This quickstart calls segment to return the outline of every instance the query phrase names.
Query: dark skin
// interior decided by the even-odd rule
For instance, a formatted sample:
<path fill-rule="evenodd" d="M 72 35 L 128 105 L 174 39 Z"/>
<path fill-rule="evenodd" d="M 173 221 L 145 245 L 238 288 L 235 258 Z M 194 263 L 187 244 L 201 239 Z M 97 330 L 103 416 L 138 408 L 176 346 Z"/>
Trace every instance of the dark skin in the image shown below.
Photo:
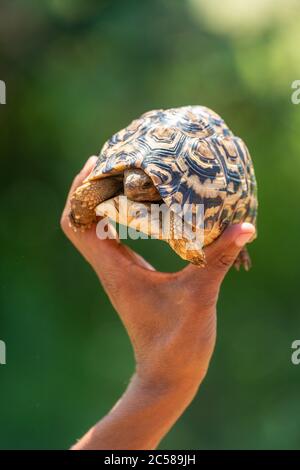
<path fill-rule="evenodd" d="M 216 335 L 216 307 L 220 286 L 226 274 L 242 248 L 253 236 L 255 229 L 251 224 L 247 223 L 231 226 L 211 245 L 205 249 L 207 264 L 206 268 L 200 268 L 191 264 L 177 273 L 163 273 L 157 271 L 136 253 L 115 239 L 98 240 L 94 227 L 84 232 L 74 232 L 69 224 L 68 215 L 70 211 L 70 196 L 86 177 L 94 166 L 96 157 L 91 157 L 73 182 L 61 220 L 62 230 L 94 270 L 126 329 L 135 353 L 136 369 L 129 386 L 119 401 L 109 413 L 86 433 L 73 447 L 74 450 L 103 449 L 154 449 L 191 402 L 206 374 L 215 345 Z"/>

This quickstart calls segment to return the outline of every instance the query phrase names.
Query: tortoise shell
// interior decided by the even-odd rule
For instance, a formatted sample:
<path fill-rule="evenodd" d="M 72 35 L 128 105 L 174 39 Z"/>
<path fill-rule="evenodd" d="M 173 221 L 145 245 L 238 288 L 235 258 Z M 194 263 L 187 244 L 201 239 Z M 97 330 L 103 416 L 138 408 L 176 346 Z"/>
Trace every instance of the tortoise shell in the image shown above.
<path fill-rule="evenodd" d="M 104 145 L 94 169 L 86 180 L 90 181 L 123 173 L 126 169 L 141 168 L 151 179 L 167 206 L 176 205 L 183 208 L 184 204 L 202 204 L 204 208 L 204 247 L 213 242 L 229 224 L 240 223 L 244 221 L 255 224 L 257 211 L 257 188 L 253 165 L 247 147 L 241 139 L 233 134 L 221 117 L 207 107 L 201 106 L 187 106 L 178 108 L 153 110 L 142 115 L 127 127 L 113 135 Z"/>

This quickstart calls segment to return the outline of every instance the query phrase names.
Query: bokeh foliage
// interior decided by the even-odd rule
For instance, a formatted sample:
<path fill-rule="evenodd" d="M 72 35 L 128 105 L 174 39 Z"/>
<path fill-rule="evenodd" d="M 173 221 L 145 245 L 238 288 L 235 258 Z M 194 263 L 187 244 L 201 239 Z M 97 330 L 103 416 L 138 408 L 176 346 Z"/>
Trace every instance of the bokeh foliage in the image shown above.
<path fill-rule="evenodd" d="M 219 303 L 218 338 L 216 350 L 208 375 L 196 399 L 162 444 L 162 448 L 210 449 L 219 448 L 298 448 L 300 440 L 300 368 L 292 365 L 290 359 L 292 340 L 299 338 L 299 251 L 300 143 L 299 139 L 300 107 L 291 104 L 291 83 L 300 77 L 298 53 L 300 9 L 296 1 L 184 0 L 102 0 L 2 0 L 0 7 L 0 78 L 7 83 L 7 104 L 0 107 L 1 190 L 1 295 L 0 336 L 7 344 L 7 366 L 0 366 L 0 448 L 66 448 L 108 411 L 126 387 L 134 366 L 131 348 L 121 324 L 92 271 L 63 236 L 59 227 L 59 218 L 70 182 L 89 155 L 95 154 L 110 135 L 147 109 L 202 103 L 216 110 L 247 143 L 253 156 L 259 187 L 259 238 L 251 248 L 254 267 L 250 273 L 231 272 L 224 284 Z M 130 244 L 159 268 L 168 271 L 178 269 L 183 264 L 163 242 L 138 241 Z"/>

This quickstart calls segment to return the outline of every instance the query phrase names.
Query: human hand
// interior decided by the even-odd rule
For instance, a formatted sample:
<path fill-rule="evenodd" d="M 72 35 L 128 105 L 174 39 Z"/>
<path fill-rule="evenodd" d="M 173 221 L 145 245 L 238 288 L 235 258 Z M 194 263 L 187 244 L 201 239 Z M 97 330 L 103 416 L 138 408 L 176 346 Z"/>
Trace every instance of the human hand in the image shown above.
<path fill-rule="evenodd" d="M 205 249 L 207 265 L 204 269 L 191 264 L 177 273 L 167 273 L 157 272 L 151 265 L 129 248 L 114 239 L 101 240 L 97 238 L 96 232 L 93 228 L 85 232 L 74 232 L 69 225 L 68 216 L 70 208 L 70 196 L 86 177 L 94 166 L 96 157 L 91 157 L 73 183 L 61 220 L 61 225 L 65 234 L 94 269 L 127 331 L 134 350 L 136 362 L 136 372 L 134 378 L 135 387 L 146 393 L 150 390 L 172 390 L 173 402 L 180 414 L 193 397 L 200 383 L 205 376 L 214 347 L 216 336 L 216 307 L 220 286 L 226 274 L 242 248 L 253 236 L 255 229 L 251 224 L 245 223 L 231 226 L 211 245 Z M 179 417 L 174 415 L 170 422 Z"/>

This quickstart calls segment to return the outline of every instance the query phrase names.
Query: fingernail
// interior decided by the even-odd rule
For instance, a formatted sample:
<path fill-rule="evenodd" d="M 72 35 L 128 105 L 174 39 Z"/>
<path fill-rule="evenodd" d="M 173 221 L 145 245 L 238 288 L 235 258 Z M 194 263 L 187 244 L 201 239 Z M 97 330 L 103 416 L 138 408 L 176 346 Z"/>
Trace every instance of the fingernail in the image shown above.
<path fill-rule="evenodd" d="M 89 165 L 93 163 L 97 163 L 95 162 L 99 159 L 98 158 L 97 156 L 93 156 L 89 157 L 86 163 L 86 165 L 89 164 Z"/>
<path fill-rule="evenodd" d="M 255 227 L 251 224 L 246 222 L 242 224 L 241 228 L 244 233 L 240 234 L 236 239 L 235 242 L 238 247 L 242 247 L 251 240 L 255 232 Z"/>

